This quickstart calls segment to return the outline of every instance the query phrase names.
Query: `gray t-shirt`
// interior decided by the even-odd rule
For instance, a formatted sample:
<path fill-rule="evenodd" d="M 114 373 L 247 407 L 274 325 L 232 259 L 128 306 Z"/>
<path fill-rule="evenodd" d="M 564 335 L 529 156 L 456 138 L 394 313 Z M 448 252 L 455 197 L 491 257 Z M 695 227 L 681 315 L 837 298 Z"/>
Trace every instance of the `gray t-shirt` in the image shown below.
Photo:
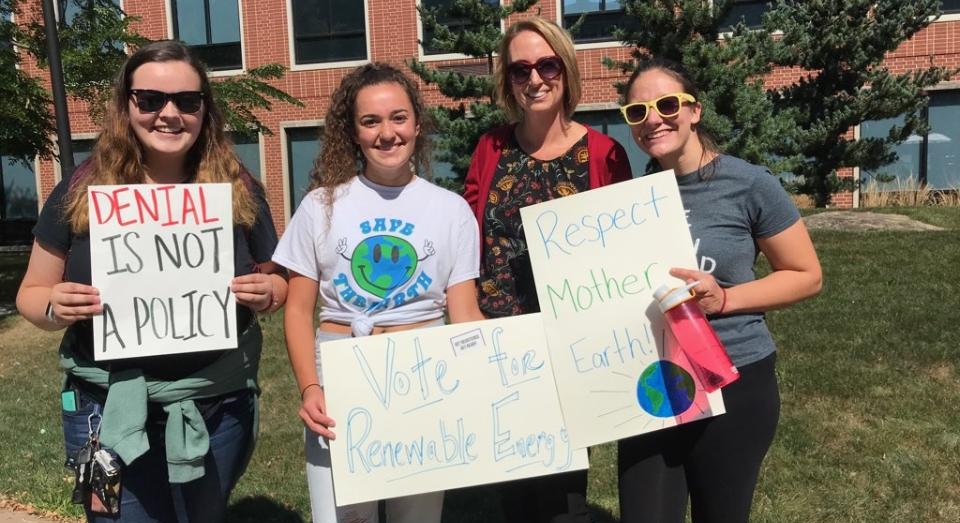
<path fill-rule="evenodd" d="M 708 174 L 714 166 L 713 173 L 702 180 L 697 172 L 676 177 L 697 253 L 699 269 L 713 275 L 721 286 L 725 288 L 757 279 L 754 268 L 759 251 L 756 239 L 769 237 L 781 232 L 801 219 L 797 208 L 779 182 L 766 168 L 750 164 L 736 157 L 721 155 L 705 168 Z M 738 313 L 730 315 L 711 317 L 710 322 L 725 346 L 735 365 L 742 366 L 755 362 L 773 353 L 776 347 L 767 328 L 764 313 Z"/>

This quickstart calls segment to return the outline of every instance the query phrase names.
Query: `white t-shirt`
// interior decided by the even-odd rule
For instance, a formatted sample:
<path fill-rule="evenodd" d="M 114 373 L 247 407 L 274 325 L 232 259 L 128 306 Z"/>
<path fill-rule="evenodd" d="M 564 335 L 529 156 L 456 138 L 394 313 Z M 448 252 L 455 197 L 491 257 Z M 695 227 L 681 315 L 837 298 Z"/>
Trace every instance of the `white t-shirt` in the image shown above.
<path fill-rule="evenodd" d="M 388 187 L 375 184 L 364 177 L 359 176 L 338 188 L 329 220 L 321 201 L 322 189 L 315 190 L 305 196 L 286 229 L 273 255 L 273 261 L 319 282 L 320 320 L 353 325 L 356 334 L 368 333 L 372 325 L 389 326 L 421 322 L 442 317 L 446 302 L 445 290 L 458 283 L 477 278 L 479 273 L 479 234 L 475 217 L 462 197 L 417 177 L 404 187 Z"/>

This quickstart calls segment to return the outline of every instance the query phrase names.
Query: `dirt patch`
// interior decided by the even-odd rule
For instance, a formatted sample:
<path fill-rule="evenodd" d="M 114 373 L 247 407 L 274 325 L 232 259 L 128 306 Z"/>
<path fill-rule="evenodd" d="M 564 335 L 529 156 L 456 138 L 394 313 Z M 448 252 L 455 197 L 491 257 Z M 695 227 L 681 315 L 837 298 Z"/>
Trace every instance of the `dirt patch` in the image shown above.
<path fill-rule="evenodd" d="M 805 217 L 804 221 L 809 229 L 846 230 L 860 231 L 883 230 L 910 231 L 935 231 L 944 230 L 943 228 L 914 220 L 904 215 L 867 212 L 837 211 L 828 211 Z"/>

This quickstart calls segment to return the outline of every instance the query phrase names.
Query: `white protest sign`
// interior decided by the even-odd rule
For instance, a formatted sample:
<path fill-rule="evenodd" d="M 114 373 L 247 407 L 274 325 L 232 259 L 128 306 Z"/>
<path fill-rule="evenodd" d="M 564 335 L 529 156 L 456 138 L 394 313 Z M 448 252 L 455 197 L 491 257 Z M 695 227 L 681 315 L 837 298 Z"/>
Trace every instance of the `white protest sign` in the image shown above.
<path fill-rule="evenodd" d="M 573 445 L 584 447 L 651 431 L 725 412 L 719 391 L 707 394 L 672 337 L 653 298 L 653 291 L 661 285 L 679 286 L 682 282 L 668 275 L 670 267 L 696 267 L 695 252 L 673 171 L 667 171 L 520 209 L 561 405 Z"/>
<path fill-rule="evenodd" d="M 539 313 L 521 316 L 327 342 L 320 344 L 328 413 L 336 422 L 336 439 L 330 442 L 336 503 L 340 505 L 588 468 L 586 451 L 572 448 L 563 424 Z"/>
<path fill-rule="evenodd" d="M 104 312 L 94 319 L 94 358 L 104 360 L 237 348 L 235 298 L 229 287 L 234 274 L 234 256 L 231 184 L 213 184 L 151 184 L 90 186 L 88 190 L 92 284 L 99 289 Z"/>

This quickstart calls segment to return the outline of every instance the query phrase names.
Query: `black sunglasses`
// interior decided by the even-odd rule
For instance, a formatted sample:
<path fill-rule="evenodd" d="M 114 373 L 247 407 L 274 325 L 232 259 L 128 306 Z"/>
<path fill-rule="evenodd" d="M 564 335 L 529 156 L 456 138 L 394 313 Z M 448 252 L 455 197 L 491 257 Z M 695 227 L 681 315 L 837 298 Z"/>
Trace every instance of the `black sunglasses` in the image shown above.
<path fill-rule="evenodd" d="M 564 66 L 562 60 L 556 56 L 550 56 L 539 59 L 533 64 L 518 61 L 509 64 L 506 69 L 509 78 L 512 83 L 518 85 L 523 84 L 529 81 L 532 70 L 536 70 L 541 79 L 546 80 L 552 80 L 558 77 L 564 70 Z"/>
<path fill-rule="evenodd" d="M 160 112 L 171 100 L 181 113 L 190 114 L 198 112 L 201 108 L 204 95 L 199 91 L 185 91 L 174 93 L 168 93 L 160 91 L 147 89 L 130 89 L 129 94 L 134 96 L 137 106 L 142 112 L 151 113 L 155 113 Z"/>

